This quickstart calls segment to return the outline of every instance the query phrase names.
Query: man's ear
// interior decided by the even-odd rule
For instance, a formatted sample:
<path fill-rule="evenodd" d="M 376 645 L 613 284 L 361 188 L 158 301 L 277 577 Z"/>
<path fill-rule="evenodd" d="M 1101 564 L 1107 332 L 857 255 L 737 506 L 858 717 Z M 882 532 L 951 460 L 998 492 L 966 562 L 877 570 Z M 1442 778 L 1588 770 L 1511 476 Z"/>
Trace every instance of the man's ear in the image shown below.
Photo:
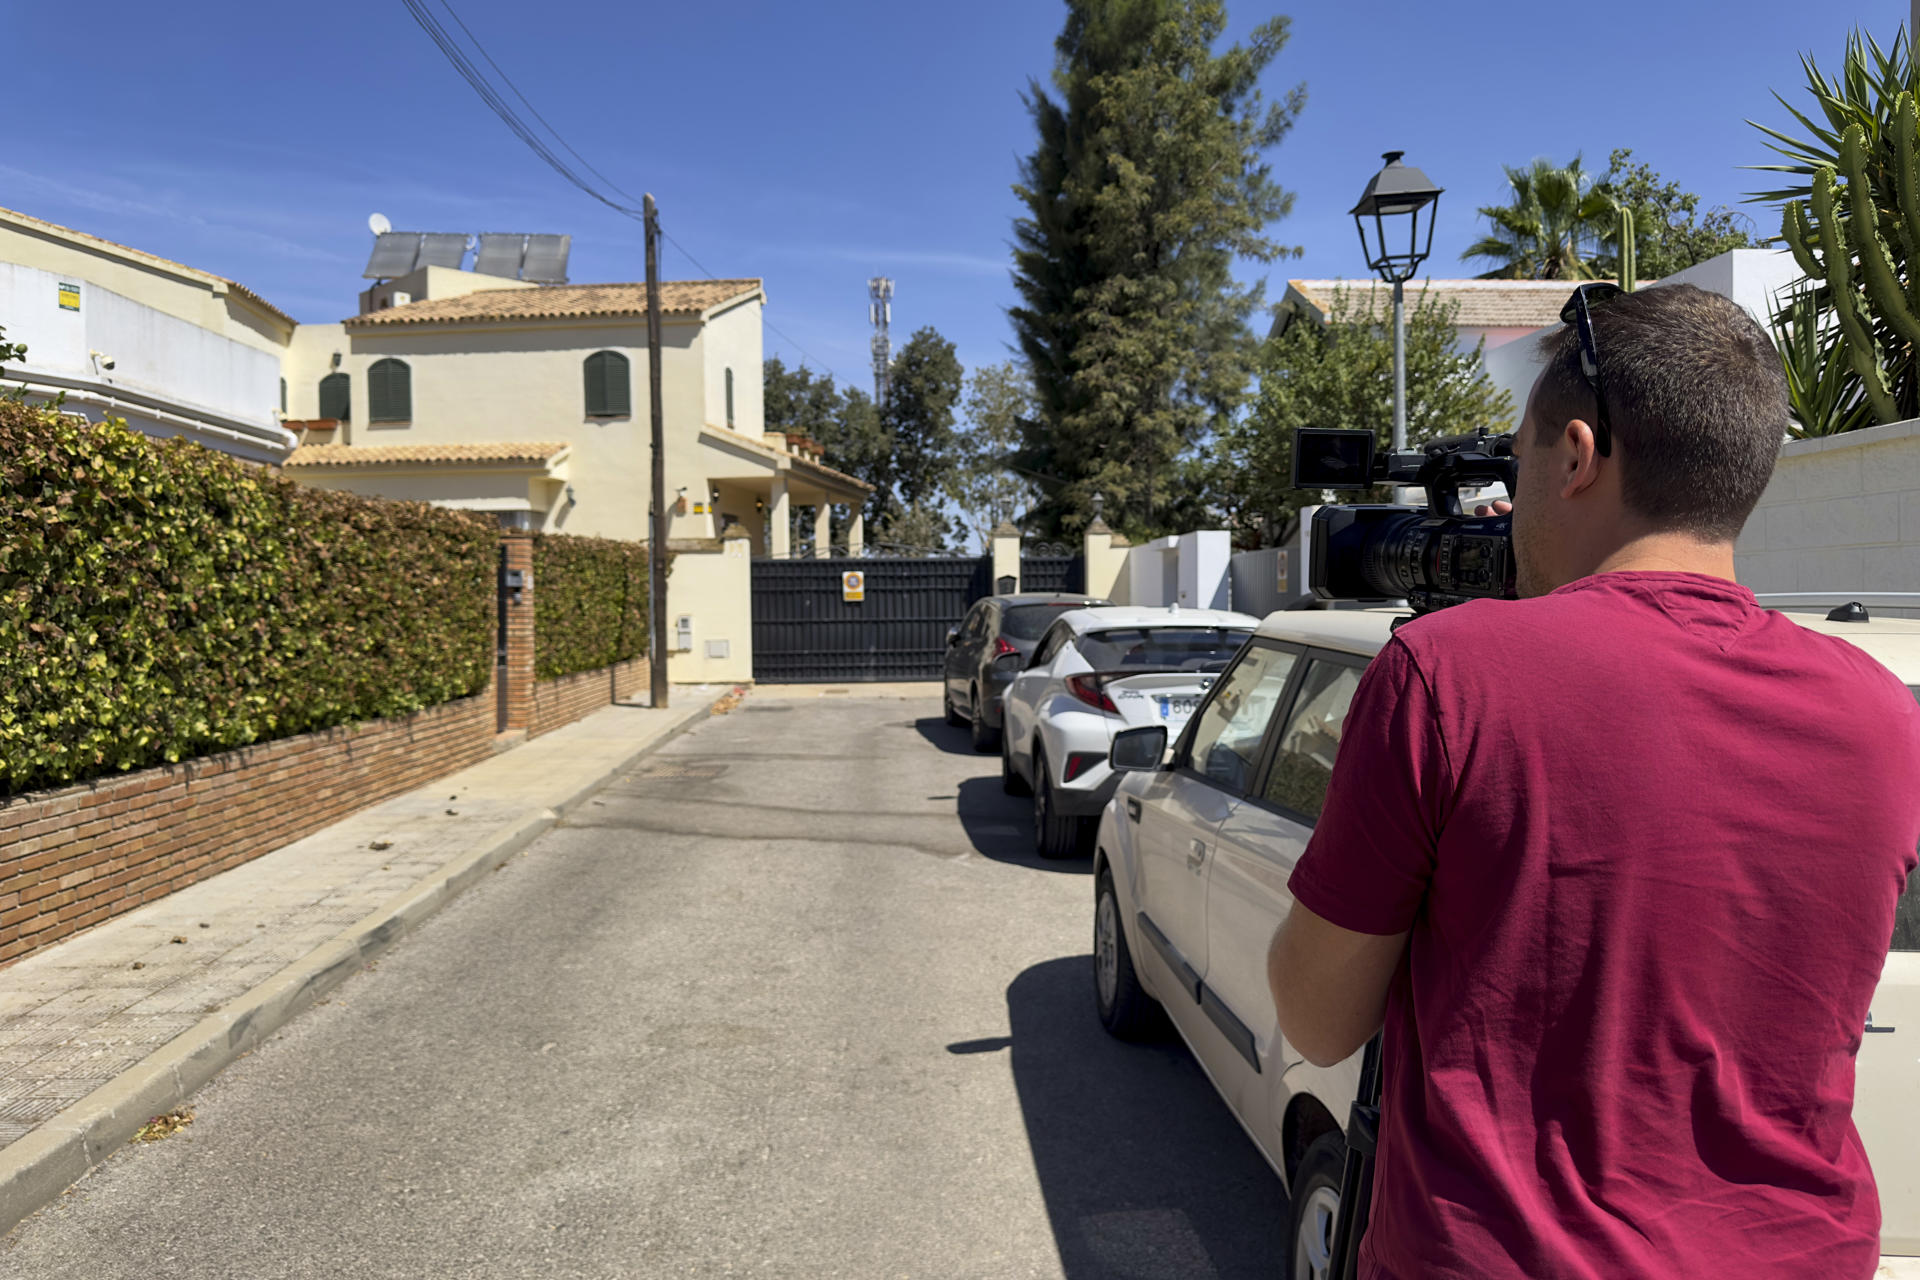
<path fill-rule="evenodd" d="M 1591 425 L 1582 418 L 1573 418 L 1565 424 L 1558 443 L 1555 459 L 1561 498 L 1573 498 L 1589 490 L 1598 483 L 1601 460 Z"/>

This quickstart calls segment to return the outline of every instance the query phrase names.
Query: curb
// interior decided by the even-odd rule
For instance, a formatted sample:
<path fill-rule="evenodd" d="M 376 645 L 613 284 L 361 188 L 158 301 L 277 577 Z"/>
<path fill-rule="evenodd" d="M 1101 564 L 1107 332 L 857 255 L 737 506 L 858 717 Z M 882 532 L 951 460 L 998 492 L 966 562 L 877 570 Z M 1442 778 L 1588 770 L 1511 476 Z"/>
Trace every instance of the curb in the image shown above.
<path fill-rule="evenodd" d="M 247 1053 L 406 934 L 553 827 L 638 761 L 708 718 L 724 692 L 555 803 L 455 859 L 248 992 L 235 999 L 29 1133 L 0 1150 L 0 1236 L 54 1199 L 130 1140 L 149 1118 L 178 1106 L 232 1062 Z"/>

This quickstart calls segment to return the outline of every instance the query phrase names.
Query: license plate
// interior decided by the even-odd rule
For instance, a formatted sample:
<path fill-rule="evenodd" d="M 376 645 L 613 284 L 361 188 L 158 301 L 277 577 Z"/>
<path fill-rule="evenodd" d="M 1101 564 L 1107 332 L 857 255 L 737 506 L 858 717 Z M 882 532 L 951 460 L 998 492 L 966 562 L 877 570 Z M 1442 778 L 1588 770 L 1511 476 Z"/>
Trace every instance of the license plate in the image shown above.
<path fill-rule="evenodd" d="M 1200 700 L 1197 695 L 1184 695 L 1186 696 L 1156 697 L 1162 719 L 1187 718 L 1197 709 Z"/>

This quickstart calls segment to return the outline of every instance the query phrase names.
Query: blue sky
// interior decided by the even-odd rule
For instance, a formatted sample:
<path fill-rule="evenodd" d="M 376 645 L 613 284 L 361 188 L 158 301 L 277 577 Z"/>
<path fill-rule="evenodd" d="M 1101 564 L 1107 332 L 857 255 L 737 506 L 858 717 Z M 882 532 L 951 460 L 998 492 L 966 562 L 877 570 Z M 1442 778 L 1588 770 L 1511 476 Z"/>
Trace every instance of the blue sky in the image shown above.
<path fill-rule="evenodd" d="M 765 277 L 770 298 L 768 351 L 868 384 L 865 279 L 879 273 L 896 278 L 895 340 L 928 323 L 956 341 L 970 367 L 1009 354 L 1007 248 L 1016 160 L 1032 143 L 1020 92 L 1048 70 L 1063 9 L 1049 0 L 973 0 L 968 4 L 716 0 L 694 5 L 567 0 L 454 0 L 458 13 L 539 109 L 596 166 L 629 190 L 655 193 L 668 231 L 714 275 Z M 102 0 L 83 6 L 0 0 L 12 56 L 1 95 L 10 138 L 0 153 L 0 203 L 241 280 L 302 321 L 337 320 L 353 312 L 376 209 L 401 229 L 571 232 L 574 281 L 640 279 L 641 229 L 569 188 L 510 135 L 445 63 L 397 0 L 290 6 L 223 0 L 169 6 Z M 1228 0 L 1234 34 L 1279 11 L 1292 15 L 1293 39 L 1268 75 L 1272 95 L 1304 81 L 1308 103 L 1295 131 L 1269 158 L 1298 203 L 1271 233 L 1305 258 L 1244 271 L 1279 292 L 1288 276 L 1364 275 L 1348 209 L 1390 146 L 1445 187 L 1434 261 L 1438 274 L 1474 274 L 1456 255 L 1479 233 L 1474 207 L 1502 199 L 1501 164 L 1582 153 L 1596 167 L 1619 145 L 1716 203 L 1734 204 L 1763 177 L 1739 169 L 1770 158 L 1746 118 L 1786 124 L 1770 88 L 1802 100 L 1800 52 L 1834 67 L 1853 24 L 1889 41 L 1908 8 L 1881 0 L 1831 10 L 1778 0 L 1740 4 L 1636 0 L 1599 7 L 1510 2 L 1395 4 L 1318 1 L 1263 6 Z M 669 279 L 701 274 L 671 247 L 663 262 Z"/>

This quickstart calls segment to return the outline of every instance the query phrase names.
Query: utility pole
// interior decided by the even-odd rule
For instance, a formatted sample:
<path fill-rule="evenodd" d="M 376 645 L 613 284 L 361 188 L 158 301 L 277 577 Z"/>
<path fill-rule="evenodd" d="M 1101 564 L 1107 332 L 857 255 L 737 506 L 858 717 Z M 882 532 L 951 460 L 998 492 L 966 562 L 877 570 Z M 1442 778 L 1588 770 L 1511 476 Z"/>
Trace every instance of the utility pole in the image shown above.
<path fill-rule="evenodd" d="M 670 517 L 666 502 L 662 377 L 662 326 L 659 281 L 659 228 L 656 202 L 650 193 L 644 197 L 645 260 L 650 387 L 651 469 L 651 523 L 649 545 L 650 608 L 649 615 L 650 692 L 652 708 L 660 709 L 668 706 L 667 596 L 666 573 L 667 542 Z"/>
<path fill-rule="evenodd" d="M 884 276 L 869 279 L 870 309 L 870 320 L 875 330 L 871 345 L 875 385 L 875 409 L 883 409 L 890 393 L 891 346 L 889 331 L 891 299 L 894 291 L 893 280 Z"/>

